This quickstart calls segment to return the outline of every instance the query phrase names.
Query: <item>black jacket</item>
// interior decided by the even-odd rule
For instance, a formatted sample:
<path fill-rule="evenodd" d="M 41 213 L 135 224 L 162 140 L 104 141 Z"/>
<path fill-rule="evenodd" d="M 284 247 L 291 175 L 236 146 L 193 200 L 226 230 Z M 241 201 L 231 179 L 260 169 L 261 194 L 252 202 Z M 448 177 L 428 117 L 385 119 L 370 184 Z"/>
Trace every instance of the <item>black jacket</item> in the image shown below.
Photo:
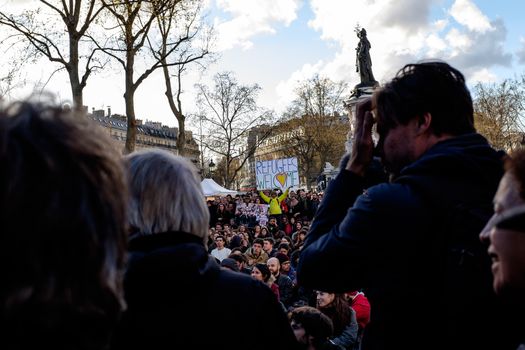
<path fill-rule="evenodd" d="M 439 142 L 416 161 L 402 170 L 399 177 L 391 183 L 383 183 L 364 190 L 365 179 L 345 170 L 331 183 L 319 208 L 308 235 L 298 264 L 298 283 L 302 285 L 328 291 L 346 291 L 364 288 L 371 305 L 371 321 L 365 330 L 362 349 L 452 349 L 456 348 L 505 349 L 514 346 L 512 339 L 504 334 L 510 330 L 501 316 L 491 287 L 490 262 L 485 248 L 479 241 L 478 234 L 492 214 L 492 200 L 503 172 L 501 162 L 502 154 L 493 150 L 482 136 L 474 133 Z"/>
<path fill-rule="evenodd" d="M 188 234 L 177 232 L 170 232 L 141 237 L 131 240 L 129 247 L 131 255 L 128 269 L 125 276 L 125 295 L 128 306 L 115 336 L 114 349 L 247 349 L 266 349 L 270 348 L 289 349 L 295 347 L 295 338 L 286 316 L 272 291 L 266 285 L 243 274 L 221 269 L 212 257 L 210 258 L 200 239 Z"/>

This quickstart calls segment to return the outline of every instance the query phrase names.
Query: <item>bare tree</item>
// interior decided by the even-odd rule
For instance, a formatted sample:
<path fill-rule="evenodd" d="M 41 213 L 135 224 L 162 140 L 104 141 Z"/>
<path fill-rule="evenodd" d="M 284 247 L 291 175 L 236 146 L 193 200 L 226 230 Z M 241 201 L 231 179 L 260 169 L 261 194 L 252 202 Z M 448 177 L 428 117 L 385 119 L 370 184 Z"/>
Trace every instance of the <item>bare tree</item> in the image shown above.
<path fill-rule="evenodd" d="M 102 9 L 97 0 L 76 0 L 64 1 L 40 0 L 41 5 L 40 9 L 27 11 L 17 15 L 9 14 L 4 11 L 0 11 L 0 25 L 9 28 L 13 34 L 9 38 L 29 43 L 35 54 L 39 56 L 43 56 L 60 65 L 59 69 L 64 69 L 68 72 L 74 108 L 80 109 L 83 105 L 83 91 L 92 72 L 104 65 L 95 56 L 98 49 L 93 46 L 87 45 L 87 49 L 82 54 L 80 46 L 82 40 L 86 38 L 87 31 L 100 13 Z M 44 9 L 52 12 L 47 16 L 41 16 Z M 79 72 L 81 59 L 83 63 L 83 73 Z"/>
<path fill-rule="evenodd" d="M 124 153 L 131 153 L 135 148 L 137 128 L 134 101 L 134 96 L 139 86 L 156 70 L 162 67 L 179 65 L 190 62 L 198 58 L 193 57 L 183 62 L 175 61 L 171 62 L 166 59 L 175 52 L 186 39 L 175 38 L 172 42 L 165 44 L 166 50 L 162 51 L 162 42 L 158 40 L 159 35 L 154 24 L 157 19 L 162 19 L 168 15 L 171 9 L 188 0 L 101 0 L 115 22 L 113 27 L 107 29 L 116 29 L 117 33 L 103 46 L 99 46 L 102 50 L 117 61 L 123 67 L 125 79 L 125 91 L 124 95 L 127 120 L 127 133 Z M 147 53 L 155 52 L 155 55 L 147 55 L 144 51 L 145 47 L 149 49 Z M 172 17 L 169 21 L 173 21 L 176 17 Z"/>
<path fill-rule="evenodd" d="M 29 53 L 28 55 L 29 50 L 16 51 L 12 50 L 12 45 L 4 43 L 1 46 L 1 53 L 6 62 L 0 67 L 0 101 L 4 99 L 9 99 L 13 91 L 20 87 L 24 86 L 26 79 L 26 75 L 23 69 L 23 67 L 26 62 L 30 62 L 33 57 Z"/>
<path fill-rule="evenodd" d="M 508 151 L 512 150 L 523 143 L 525 127 L 523 120 L 525 109 L 525 75 L 520 78 L 512 79 L 507 79 L 500 83 L 496 84 L 477 84 L 474 90 L 474 100 L 475 122 L 478 132 L 485 136 L 494 147 Z"/>
<path fill-rule="evenodd" d="M 316 76 L 301 83 L 295 91 L 296 97 L 287 111 L 284 122 L 279 126 L 279 132 L 284 133 L 289 136 L 282 139 L 282 151 L 285 156 L 298 156 L 301 174 L 306 177 L 308 184 L 313 183 L 324 166 L 326 162 L 336 163 L 344 152 L 344 145 L 348 128 L 343 116 L 344 111 L 343 98 L 347 88 L 346 84 L 342 82 L 334 82 L 327 78 Z"/>
<path fill-rule="evenodd" d="M 224 169 L 218 171 L 223 177 L 223 183 L 227 188 L 234 182 L 239 172 L 250 157 L 254 155 L 256 149 L 271 133 L 272 128 L 269 123 L 273 122 L 273 114 L 258 107 L 256 101 L 260 88 L 257 84 L 251 85 L 240 85 L 231 72 L 217 73 L 214 78 L 214 83 L 212 88 L 201 84 L 197 85 L 198 93 L 198 104 L 201 111 L 201 117 L 205 136 L 202 142 L 207 149 L 224 158 L 219 164 L 223 164 Z M 248 142 L 249 132 L 258 129 L 258 136 L 254 142 Z"/>
<path fill-rule="evenodd" d="M 161 40 L 160 48 L 156 50 L 153 45 L 149 45 L 153 54 L 162 64 L 166 88 L 165 92 L 170 108 L 178 123 L 177 148 L 179 155 L 184 156 L 186 152 L 186 115 L 183 111 L 181 97 L 183 92 L 182 85 L 183 74 L 187 69 L 189 63 L 197 63 L 203 68 L 202 59 L 210 55 L 211 28 L 205 27 L 199 17 L 202 9 L 202 0 L 187 0 L 185 1 L 174 1 L 173 6 L 169 6 L 166 12 L 157 19 Z M 168 51 L 172 51 L 168 57 Z"/>

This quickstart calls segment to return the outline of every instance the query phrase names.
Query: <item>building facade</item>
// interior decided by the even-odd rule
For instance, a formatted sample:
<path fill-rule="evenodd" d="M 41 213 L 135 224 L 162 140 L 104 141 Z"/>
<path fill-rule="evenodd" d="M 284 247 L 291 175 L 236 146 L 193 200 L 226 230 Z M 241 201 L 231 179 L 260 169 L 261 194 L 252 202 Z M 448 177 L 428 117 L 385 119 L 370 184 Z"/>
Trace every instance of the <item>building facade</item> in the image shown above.
<path fill-rule="evenodd" d="M 178 128 L 165 126 L 158 122 L 146 121 L 144 124 L 141 119 L 137 119 L 137 136 L 135 149 L 138 150 L 153 148 L 163 149 L 178 155 L 176 142 L 177 140 Z M 111 114 L 111 109 L 108 108 L 107 115 L 105 110 L 93 110 L 88 116 L 105 129 L 114 141 L 115 148 L 119 151 L 123 150 L 125 145 L 127 129 L 127 120 L 126 116 L 115 114 Z M 190 159 L 200 170 L 200 150 L 198 145 L 191 132 L 186 130 L 186 157 Z"/>

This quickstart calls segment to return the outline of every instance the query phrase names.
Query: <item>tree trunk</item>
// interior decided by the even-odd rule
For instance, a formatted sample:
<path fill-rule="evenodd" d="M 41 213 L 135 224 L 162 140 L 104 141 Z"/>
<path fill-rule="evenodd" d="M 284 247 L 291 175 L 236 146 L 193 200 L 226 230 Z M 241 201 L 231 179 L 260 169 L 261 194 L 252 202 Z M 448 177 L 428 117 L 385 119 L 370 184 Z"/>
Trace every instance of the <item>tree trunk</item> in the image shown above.
<path fill-rule="evenodd" d="M 127 123 L 127 130 L 125 147 L 123 151 L 124 154 L 132 153 L 135 149 L 136 139 L 136 121 L 134 107 L 134 98 L 135 88 L 133 82 L 133 67 L 134 57 L 128 54 L 128 59 L 125 72 L 125 92 L 124 96 L 126 109 Z"/>
<path fill-rule="evenodd" d="M 69 46 L 70 56 L 69 63 L 66 67 L 69 75 L 72 96 L 73 104 L 73 108 L 78 111 L 81 111 L 83 107 L 83 87 L 80 83 L 79 72 L 79 49 L 78 51 L 79 40 L 73 36 L 72 30 L 69 30 L 70 34 L 69 41 Z"/>
<path fill-rule="evenodd" d="M 185 127 L 184 116 L 182 116 L 182 118 L 177 117 L 179 128 L 176 143 L 178 151 L 179 156 L 185 156 L 186 154 L 186 140 Z"/>
<path fill-rule="evenodd" d="M 166 90 L 165 94 L 168 100 L 169 105 L 172 112 L 175 116 L 178 122 L 178 132 L 176 142 L 177 149 L 180 156 L 186 156 L 186 151 L 185 147 L 186 145 L 185 122 L 185 117 L 182 113 L 180 109 L 179 110 L 175 104 L 173 96 L 173 92 L 168 67 L 165 65 L 166 63 L 164 59 L 162 62 L 164 64 L 163 69 L 164 79 L 165 77 Z"/>
<path fill-rule="evenodd" d="M 224 180 L 225 184 L 225 187 L 229 189 L 231 185 L 233 179 L 230 176 L 230 174 L 231 160 L 229 156 L 226 157 L 225 172 Z"/>

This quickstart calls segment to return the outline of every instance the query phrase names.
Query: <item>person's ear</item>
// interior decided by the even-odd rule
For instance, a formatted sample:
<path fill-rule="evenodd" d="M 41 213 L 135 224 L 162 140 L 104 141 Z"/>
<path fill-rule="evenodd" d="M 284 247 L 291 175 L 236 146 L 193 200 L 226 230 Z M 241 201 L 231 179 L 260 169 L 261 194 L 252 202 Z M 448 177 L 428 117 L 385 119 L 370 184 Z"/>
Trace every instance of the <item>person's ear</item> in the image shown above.
<path fill-rule="evenodd" d="M 432 116 L 429 112 L 425 112 L 423 115 L 419 116 L 416 117 L 417 122 L 416 129 L 416 134 L 419 135 L 423 134 L 430 130 L 430 128 L 432 120 Z"/>

